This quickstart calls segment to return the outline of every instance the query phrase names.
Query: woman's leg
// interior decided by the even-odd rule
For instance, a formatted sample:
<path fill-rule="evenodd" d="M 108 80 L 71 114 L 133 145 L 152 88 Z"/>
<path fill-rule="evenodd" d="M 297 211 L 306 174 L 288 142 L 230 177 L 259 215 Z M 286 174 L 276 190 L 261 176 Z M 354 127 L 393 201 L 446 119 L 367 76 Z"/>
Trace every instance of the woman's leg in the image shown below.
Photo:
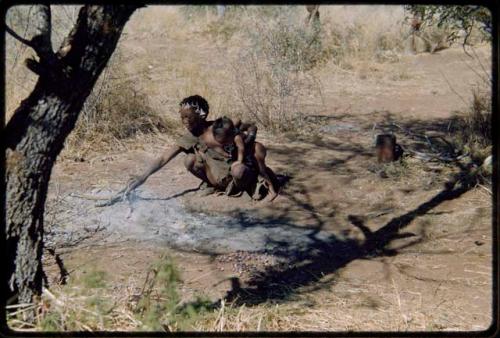
<path fill-rule="evenodd" d="M 184 165 L 189 172 L 209 185 L 214 186 L 214 180 L 209 178 L 207 174 L 207 169 L 204 162 L 200 157 L 195 154 L 187 154 L 184 160 Z"/>

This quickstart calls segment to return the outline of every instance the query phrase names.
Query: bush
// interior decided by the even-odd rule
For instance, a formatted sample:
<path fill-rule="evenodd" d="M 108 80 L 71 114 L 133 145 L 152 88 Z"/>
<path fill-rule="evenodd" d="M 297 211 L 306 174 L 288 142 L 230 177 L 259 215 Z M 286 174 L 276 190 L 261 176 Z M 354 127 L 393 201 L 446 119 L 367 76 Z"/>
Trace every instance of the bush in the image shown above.
<path fill-rule="evenodd" d="M 455 142 L 457 147 L 464 153 L 469 153 L 474 163 L 481 165 L 486 158 L 491 154 L 492 139 L 491 112 L 491 91 L 483 87 L 479 86 L 473 89 L 472 98 L 469 109 L 465 113 L 461 114 L 457 117 L 455 125 L 453 129 L 456 135 Z"/>
<path fill-rule="evenodd" d="M 470 35 L 474 29 L 478 30 L 481 40 L 490 40 L 492 36 L 492 20 L 490 11 L 486 7 L 473 5 L 464 6 L 420 5 L 407 5 L 406 8 L 412 16 L 420 18 L 423 27 L 432 26 L 442 29 L 448 30 L 450 34 L 448 38 L 451 41 L 461 40 L 461 44 L 466 44 Z M 409 16 L 407 19 L 412 20 Z"/>
<path fill-rule="evenodd" d="M 134 78 L 121 78 L 123 64 L 120 50 L 117 49 L 106 69 L 102 73 L 92 92 L 87 99 L 81 112 L 75 128 L 66 141 L 66 147 L 70 150 L 80 150 L 84 147 L 92 147 L 98 144 L 102 145 L 115 146 L 117 142 L 142 134 L 158 133 L 169 131 L 176 127 L 176 123 L 152 108 L 146 94 L 138 91 L 135 87 Z"/>
<path fill-rule="evenodd" d="M 256 121 L 260 126 L 273 131 L 285 131 L 297 128 L 302 119 L 303 107 L 299 100 L 300 97 L 309 97 L 319 89 L 317 82 L 312 75 L 307 72 L 318 62 L 322 47 L 318 29 L 308 29 L 288 15 L 288 10 L 284 9 L 280 12 L 275 14 L 275 18 L 268 20 L 263 16 L 256 17 L 256 31 L 248 34 L 251 45 L 242 52 L 237 60 L 233 65 L 233 74 L 236 94 L 243 106 L 243 114 Z"/>
<path fill-rule="evenodd" d="M 177 291 L 178 285 L 181 280 L 179 273 L 172 260 L 166 256 L 164 256 L 155 263 L 150 271 L 152 277 L 146 279 L 145 287 L 136 308 L 136 315 L 143 324 L 143 329 L 158 331 L 165 330 L 169 331 L 186 330 L 192 329 L 191 324 L 210 307 L 210 302 L 198 296 L 193 303 L 181 304 L 180 296 Z"/>

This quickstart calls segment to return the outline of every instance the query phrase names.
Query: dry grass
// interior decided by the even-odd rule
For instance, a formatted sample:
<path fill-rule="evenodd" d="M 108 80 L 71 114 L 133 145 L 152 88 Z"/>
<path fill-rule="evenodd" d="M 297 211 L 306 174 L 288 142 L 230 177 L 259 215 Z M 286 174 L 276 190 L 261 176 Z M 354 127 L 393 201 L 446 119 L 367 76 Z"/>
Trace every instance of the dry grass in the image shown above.
<path fill-rule="evenodd" d="M 68 138 L 65 145 L 65 157 L 70 154 L 84 156 L 88 151 L 116 149 L 117 146 L 123 146 L 123 141 L 143 135 L 149 135 L 154 136 L 163 133 L 170 133 L 181 126 L 179 121 L 170 118 L 152 106 L 146 93 L 135 89 L 134 80 L 123 76 L 122 57 L 122 52 L 119 48 L 114 54 L 110 62 L 86 101 L 75 128 Z"/>
<path fill-rule="evenodd" d="M 480 166 L 491 153 L 492 146 L 491 103 L 491 91 L 489 87 L 483 83 L 473 88 L 469 107 L 466 111 L 457 113 L 455 120 L 452 126 L 452 130 L 454 138 L 454 144 L 462 153 L 469 154 L 472 162 Z"/>
<path fill-rule="evenodd" d="M 337 295 L 321 293 L 303 300 L 280 304 L 268 303 L 250 307 L 244 305 L 236 307 L 222 302 L 218 309 L 195 313 L 188 320 L 173 322 L 153 331 L 198 331 L 205 332 L 286 331 L 335 331 L 339 332 L 360 331 L 428 331 L 457 330 L 457 326 L 450 326 L 449 320 L 438 313 L 434 313 L 422 303 L 423 295 L 418 292 L 402 290 L 395 281 L 392 286 L 379 284 L 362 286 L 339 283 Z M 9 325 L 12 329 L 31 331 L 114 331 L 118 330 L 133 331 L 152 330 L 144 322 L 137 318 L 137 314 L 124 304 L 129 300 L 123 299 L 119 304 L 107 294 L 82 295 L 82 290 L 75 288 L 71 291 L 57 292 L 45 291 L 43 302 L 36 306 L 43 313 L 36 324 L 32 325 L 14 317 L 19 316 L 22 311 L 29 310 L 29 305 L 19 310 L 9 320 Z M 448 283 L 452 286 L 455 281 L 461 283 L 467 281 L 451 279 Z"/>
<path fill-rule="evenodd" d="M 319 62 L 321 50 L 321 43 L 318 36 L 318 31 L 314 29 L 305 29 L 295 20 L 290 19 L 289 12 L 281 13 L 274 19 L 264 20 L 260 18 L 255 18 L 256 32 L 249 33 L 249 39 L 252 44 L 250 48 L 240 53 L 232 68 L 237 97 L 243 108 L 242 117 L 257 122 L 261 128 L 283 132 L 300 130 L 304 122 L 302 117 L 306 115 L 303 97 L 319 97 L 321 93 L 318 82 L 312 73 L 306 72 Z"/>
<path fill-rule="evenodd" d="M 370 76 L 377 63 L 396 62 L 404 51 L 409 27 L 404 21 L 405 15 L 401 6 L 321 6 L 321 27 L 306 28 L 303 24 L 306 12 L 301 6 L 228 6 L 224 20 L 217 19 L 215 6 L 152 6 L 137 12 L 126 27 L 118 49 L 87 102 L 75 130 L 66 145 L 66 153 L 80 156 L 97 147 L 108 149 L 127 146 L 129 139 L 146 134 L 171 133 L 180 126 L 176 121 L 177 103 L 185 96 L 199 94 L 207 98 L 211 105 L 212 118 L 224 115 L 241 117 L 258 122 L 261 128 L 276 132 L 301 130 L 304 123 L 302 116 L 324 109 L 322 102 L 310 98 L 321 97 L 322 86 L 316 74 L 326 67 L 338 67 L 359 72 L 362 79 Z M 31 51 L 9 38 L 7 40 L 7 118 L 31 90 L 36 78 L 21 63 Z M 54 46 L 58 45 L 71 26 L 78 11 L 78 6 L 54 6 Z M 132 45 L 133 39 L 165 39 L 170 38 L 169 46 L 161 56 Z M 21 31 L 30 6 L 19 6 L 9 17 L 11 25 Z M 187 40 L 192 33 L 199 33 L 207 38 L 206 44 L 176 46 L 172 41 Z M 403 71 L 392 76 L 394 81 L 406 80 L 410 76 Z"/>
<path fill-rule="evenodd" d="M 9 311 L 8 318 L 9 327 L 16 330 L 57 331 L 108 331 L 112 330 L 149 331 L 169 331 L 190 330 L 194 320 L 204 313 L 209 303 L 201 297 L 197 297 L 192 303 L 184 304 L 178 293 L 179 274 L 172 262 L 166 255 L 152 264 L 144 280 L 129 279 L 125 288 L 120 288 L 110 278 L 105 271 L 97 270 L 90 270 L 75 280 L 70 280 L 68 285 L 53 285 L 50 289 L 44 288 L 43 293 L 39 301 L 31 304 L 17 305 L 7 307 Z M 26 320 L 25 314 L 33 309 L 36 313 L 35 323 L 31 323 Z"/>
<path fill-rule="evenodd" d="M 403 52 L 408 28 L 404 23 L 404 14 L 401 7 L 395 6 L 374 7 L 370 6 L 357 6 L 353 8 L 345 6 L 324 6 L 324 28 L 326 45 L 330 46 L 329 50 L 332 55 L 331 59 L 334 64 L 349 70 L 355 68 L 358 61 L 382 62 L 393 62 L 399 60 L 399 55 Z"/>
<path fill-rule="evenodd" d="M 427 287 L 407 281 L 415 280 L 413 276 L 424 279 L 428 271 L 435 271 L 437 262 L 421 261 L 416 267 L 413 254 L 377 259 L 373 262 L 362 260 L 351 263 L 364 270 L 368 265 L 384 266 L 384 278 L 364 280 L 363 276 L 342 276 L 342 269 L 333 275 L 325 276 L 315 285 L 299 288 L 293 295 L 282 301 L 269 301 L 253 306 L 245 305 L 237 306 L 223 301 L 216 307 L 211 307 L 209 301 L 202 296 L 191 296 L 187 298 L 181 294 L 182 279 L 172 261 L 166 255 L 152 263 L 147 270 L 129 277 L 125 282 L 118 276 L 111 276 L 95 267 L 83 273 L 72 275 L 67 286 L 53 285 L 44 291 L 40 301 L 36 303 L 12 306 L 7 322 L 12 329 L 32 331 L 172 331 L 233 332 L 256 331 L 423 331 L 460 330 L 476 314 L 474 309 L 463 309 L 448 296 L 443 296 L 458 286 L 470 286 L 487 285 L 492 268 L 487 265 L 464 266 L 466 270 L 474 272 L 473 278 L 453 274 L 443 279 L 441 275 L 433 276 L 442 281 L 433 285 L 432 278 Z M 450 241 L 461 242 L 466 235 L 460 228 L 453 234 L 442 234 L 435 228 L 422 235 L 425 243 L 419 250 L 427 248 L 440 249 Z M 429 225 L 428 217 L 434 217 L 433 224 L 437 222 L 452 223 L 448 215 L 429 215 L 419 223 Z M 23 320 L 23 312 L 36 309 L 38 315 L 33 325 Z M 473 329 L 484 329 L 489 322 L 483 319 L 474 321 Z M 469 210 L 464 210 L 458 217 L 477 217 Z M 442 302 L 432 300 L 438 291 Z M 437 241 L 444 236 L 448 242 Z"/>

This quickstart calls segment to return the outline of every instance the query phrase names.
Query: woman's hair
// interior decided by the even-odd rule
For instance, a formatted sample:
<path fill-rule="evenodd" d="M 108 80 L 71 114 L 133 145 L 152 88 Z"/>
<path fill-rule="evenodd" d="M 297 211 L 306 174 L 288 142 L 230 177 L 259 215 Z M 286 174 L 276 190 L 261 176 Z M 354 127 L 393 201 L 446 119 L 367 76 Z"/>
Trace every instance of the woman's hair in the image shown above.
<path fill-rule="evenodd" d="M 193 111 L 201 117 L 205 119 L 208 115 L 209 111 L 209 105 L 207 101 L 202 96 L 198 95 L 194 95 L 184 98 L 179 104 L 181 109 L 193 109 Z"/>

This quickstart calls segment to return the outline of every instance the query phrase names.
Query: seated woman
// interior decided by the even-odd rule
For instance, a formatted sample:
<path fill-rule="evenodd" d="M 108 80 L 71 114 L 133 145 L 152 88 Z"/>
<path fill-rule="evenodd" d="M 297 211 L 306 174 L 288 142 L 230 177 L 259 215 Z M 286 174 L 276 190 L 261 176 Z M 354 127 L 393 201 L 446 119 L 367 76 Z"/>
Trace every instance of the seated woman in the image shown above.
<path fill-rule="evenodd" d="M 125 190 L 125 194 L 127 194 L 141 185 L 153 174 L 164 166 L 181 153 L 187 154 L 184 163 L 186 169 L 201 180 L 206 193 L 210 193 L 215 191 L 214 186 L 207 175 L 207 170 L 210 166 L 200 155 L 196 148 L 199 147 L 199 137 L 205 134 L 214 121 L 207 121 L 209 110 L 208 102 L 202 97 L 197 95 L 184 98 L 180 103 L 180 108 L 179 112 L 183 125 L 188 130 L 176 140 L 174 145 L 165 150 L 145 171 L 144 173 L 136 177 L 130 182 Z M 252 124 L 238 122 L 246 132 L 247 137 L 250 141 L 255 139 L 257 128 Z M 231 181 L 227 177 L 226 181 Z"/>

